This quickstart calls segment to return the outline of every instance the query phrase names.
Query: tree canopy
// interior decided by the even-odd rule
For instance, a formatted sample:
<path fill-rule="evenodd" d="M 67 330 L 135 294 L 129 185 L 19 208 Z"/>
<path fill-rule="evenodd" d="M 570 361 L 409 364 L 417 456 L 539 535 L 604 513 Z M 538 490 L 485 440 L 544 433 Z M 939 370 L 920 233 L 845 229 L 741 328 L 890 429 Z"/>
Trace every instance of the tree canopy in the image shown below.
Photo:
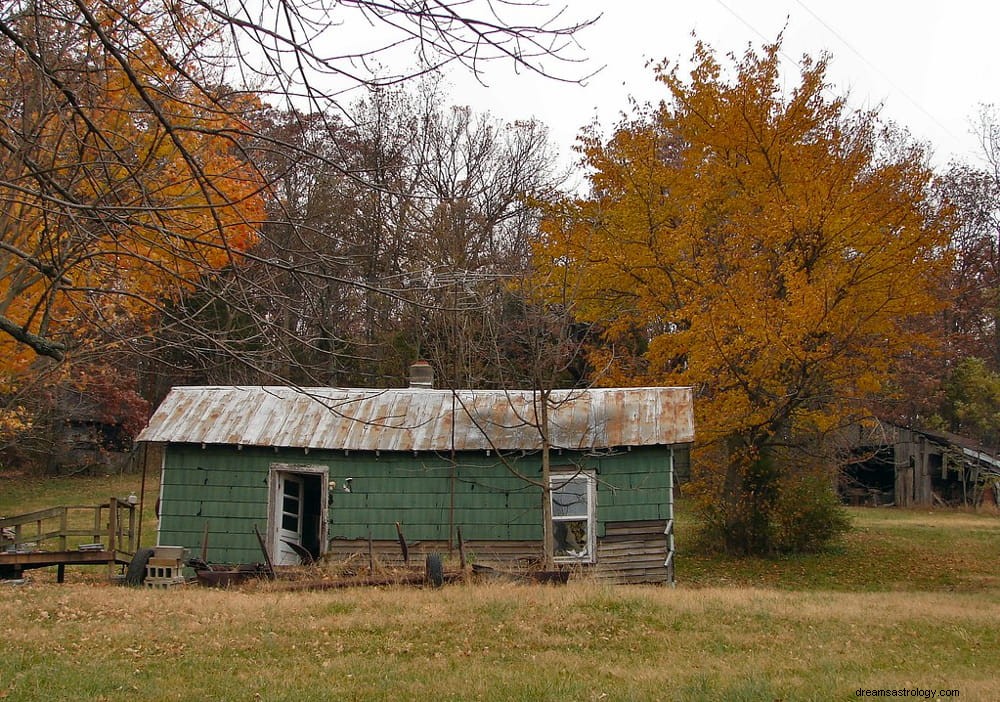
<path fill-rule="evenodd" d="M 696 387 L 700 456 L 720 461 L 709 472 L 709 502 L 721 508 L 731 547 L 742 550 L 770 549 L 768 513 L 782 475 L 760 469 L 770 451 L 823 433 L 866 412 L 866 403 L 886 389 L 900 363 L 924 338 L 912 320 L 939 307 L 934 281 L 946 271 L 945 251 L 952 225 L 948 211 L 931 197 L 932 173 L 921 148 L 880 123 L 876 113 L 849 110 L 843 97 L 831 97 L 825 79 L 826 59 L 804 59 L 798 80 L 788 90 L 779 69 L 780 41 L 733 60 L 731 78 L 710 48 L 698 43 L 689 78 L 664 64 L 655 70 L 670 99 L 623 122 L 606 144 L 594 137 L 582 141 L 584 164 L 591 169 L 591 196 L 563 202 L 550 211 L 537 254 L 541 269 L 564 268 L 582 292 L 576 307 L 585 320 L 615 319 L 607 325 L 594 364 L 611 368 L 606 382 L 617 384 L 682 384 Z"/>

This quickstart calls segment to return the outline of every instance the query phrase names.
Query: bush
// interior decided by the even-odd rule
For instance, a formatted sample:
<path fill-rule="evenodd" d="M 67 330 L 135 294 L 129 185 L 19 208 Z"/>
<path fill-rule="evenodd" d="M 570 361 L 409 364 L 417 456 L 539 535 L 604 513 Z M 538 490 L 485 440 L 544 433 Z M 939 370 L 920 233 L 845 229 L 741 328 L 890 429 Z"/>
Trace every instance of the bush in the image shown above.
<path fill-rule="evenodd" d="M 701 521 L 699 541 L 703 548 L 725 552 L 731 555 L 771 555 L 779 553 L 815 552 L 825 547 L 849 529 L 849 520 L 839 501 L 827 471 L 814 465 L 805 464 L 789 452 L 775 452 L 745 464 L 736 475 L 730 467 L 728 480 L 720 463 L 701 463 L 698 478 L 692 482 L 690 492 L 695 501 Z"/>
<path fill-rule="evenodd" d="M 773 527 L 773 550 L 781 552 L 814 552 L 820 550 L 848 531 L 850 527 L 849 519 L 838 498 L 829 478 L 816 472 L 787 477 L 782 481 L 772 517 Z"/>

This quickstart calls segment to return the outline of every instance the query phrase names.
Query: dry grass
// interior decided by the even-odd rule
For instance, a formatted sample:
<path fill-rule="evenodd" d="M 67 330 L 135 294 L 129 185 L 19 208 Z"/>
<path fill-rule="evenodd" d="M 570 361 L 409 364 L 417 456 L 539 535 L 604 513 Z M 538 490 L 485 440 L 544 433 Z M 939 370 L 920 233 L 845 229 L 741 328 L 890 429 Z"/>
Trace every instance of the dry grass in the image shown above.
<path fill-rule="evenodd" d="M 196 589 L 136 590 L 83 584 L 9 587 L 0 600 L 0 696 L 28 700 L 70 699 L 365 700 L 433 698 L 495 700 L 548 699 L 821 700 L 852 699 L 858 687 L 944 687 L 961 690 L 963 699 L 988 700 L 1000 697 L 994 659 L 1000 643 L 996 622 L 1000 616 L 1000 594 L 868 593 L 797 593 L 757 589 L 604 587 L 582 581 L 562 588 L 506 584 L 449 586 L 439 590 L 396 588 L 307 593 L 221 591 Z"/>

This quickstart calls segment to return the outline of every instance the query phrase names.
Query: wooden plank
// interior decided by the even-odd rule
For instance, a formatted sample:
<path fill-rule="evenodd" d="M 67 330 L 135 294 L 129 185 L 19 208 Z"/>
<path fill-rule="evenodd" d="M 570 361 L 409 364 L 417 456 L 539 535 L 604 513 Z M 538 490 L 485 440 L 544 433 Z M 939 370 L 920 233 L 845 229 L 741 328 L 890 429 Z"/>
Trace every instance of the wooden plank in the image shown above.
<path fill-rule="evenodd" d="M 662 558 L 640 562 L 616 564 L 598 562 L 598 566 L 600 570 L 607 570 L 619 572 L 637 573 L 656 572 L 665 569 Z"/>
<path fill-rule="evenodd" d="M 634 575 L 641 575 L 649 573 L 666 572 L 666 568 L 661 560 L 639 564 L 625 565 L 621 564 L 617 565 L 611 564 L 600 564 L 595 570 L 620 573 L 631 576 Z"/>
<path fill-rule="evenodd" d="M 464 542 L 461 528 L 460 525 L 457 529 L 457 537 L 460 560 L 460 566 L 463 570 L 466 568 L 467 562 Z"/>
<path fill-rule="evenodd" d="M 660 544 L 649 544 L 641 546 L 633 546 L 622 549 L 598 549 L 598 558 L 620 559 L 625 560 L 631 558 L 637 558 L 646 555 L 659 554 L 665 557 L 667 550 L 665 542 Z"/>
<path fill-rule="evenodd" d="M 625 543 L 637 541 L 666 540 L 667 536 L 661 528 L 654 531 L 638 533 L 622 533 L 611 536 L 599 537 L 599 541 L 606 543 Z"/>
<path fill-rule="evenodd" d="M 652 531 L 657 528 L 662 531 L 665 528 L 666 520 L 658 519 L 656 520 L 644 520 L 621 522 L 606 522 L 605 527 L 606 533 L 628 532 L 626 533 Z"/>
<path fill-rule="evenodd" d="M 624 529 L 606 530 L 604 536 L 600 537 L 602 540 L 615 541 L 626 540 L 636 538 L 647 538 L 664 537 L 667 521 L 664 520 L 651 527 L 646 527 L 628 530 Z"/>
<path fill-rule="evenodd" d="M 67 542 L 68 520 L 69 510 L 63 510 L 60 521 L 60 533 L 59 548 L 63 551 L 67 550 Z M 64 570 L 61 565 L 60 568 L 58 582 L 63 582 L 62 578 L 64 574 Z"/>
<path fill-rule="evenodd" d="M 605 565 L 611 568 L 624 569 L 630 569 L 653 568 L 661 566 L 666 556 L 665 552 L 661 551 L 662 552 L 646 554 L 641 557 L 635 558 L 621 558 L 617 559 L 611 558 L 598 559 L 597 565 Z"/>
<path fill-rule="evenodd" d="M 654 537 L 646 539 L 635 539 L 616 541 L 599 540 L 598 545 L 598 553 L 604 550 L 613 551 L 620 551 L 632 548 L 642 549 L 655 545 L 662 548 L 666 548 L 667 540 L 663 534 L 659 534 Z"/>
<path fill-rule="evenodd" d="M 18 565 L 34 567 L 43 567 L 61 564 L 77 565 L 106 563 L 115 561 L 117 554 L 109 551 L 54 551 L 56 552 L 8 553 L 0 553 L 0 565 Z"/>
<path fill-rule="evenodd" d="M 930 495 L 931 491 L 930 487 L 931 479 L 929 473 L 929 453 L 930 447 L 926 437 L 921 436 L 920 445 L 919 458 L 916 469 L 915 486 L 915 500 L 917 505 L 929 505 L 931 501 Z"/>
<path fill-rule="evenodd" d="M 618 567 L 634 564 L 650 563 L 655 564 L 661 564 L 667 556 L 667 550 L 665 549 L 651 549 L 640 552 L 625 552 L 614 554 L 602 553 L 598 554 L 598 563 L 606 563 L 614 565 Z"/>
<path fill-rule="evenodd" d="M 595 569 L 596 573 L 603 574 L 607 573 L 616 574 L 627 577 L 666 576 L 668 570 L 661 564 L 657 566 L 628 568 L 599 568 Z"/>
<path fill-rule="evenodd" d="M 0 528 L 18 526 L 30 522 L 53 518 L 59 518 L 65 509 L 71 509 L 68 507 L 57 507 L 37 511 L 11 517 L 0 518 Z"/>
<path fill-rule="evenodd" d="M 95 542 L 101 539 L 100 535 L 104 531 L 101 527 L 101 508 L 94 509 L 94 521 L 93 534 Z"/>

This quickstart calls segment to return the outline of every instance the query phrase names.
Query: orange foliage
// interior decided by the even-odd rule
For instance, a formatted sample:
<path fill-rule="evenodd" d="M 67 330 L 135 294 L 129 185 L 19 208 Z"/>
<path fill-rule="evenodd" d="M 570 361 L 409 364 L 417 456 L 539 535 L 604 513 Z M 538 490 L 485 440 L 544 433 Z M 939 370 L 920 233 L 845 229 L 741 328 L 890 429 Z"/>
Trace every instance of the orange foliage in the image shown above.
<path fill-rule="evenodd" d="M 699 43 L 689 79 L 662 65 L 656 71 L 671 100 L 622 125 L 607 144 L 588 136 L 580 149 L 593 172 L 591 197 L 551 207 L 535 254 L 543 276 L 558 268 L 579 292 L 574 308 L 583 321 L 598 322 L 605 330 L 603 342 L 593 353 L 593 367 L 608 369 L 601 383 L 687 385 L 695 387 L 698 440 L 694 454 L 695 490 L 706 526 L 728 550 L 749 554 L 816 546 L 835 536 L 843 528 L 828 481 L 804 480 L 828 431 L 869 412 L 871 403 L 886 391 L 907 356 L 931 341 L 913 321 L 941 306 L 935 283 L 947 270 L 946 250 L 953 226 L 951 213 L 930 195 L 931 173 L 922 149 L 882 126 L 874 113 L 850 111 L 842 99 L 826 97 L 825 61 L 804 60 L 799 81 L 786 92 L 779 71 L 780 41 L 735 61 L 730 81 L 711 50 Z M 796 514 L 796 501 L 818 488 L 821 493 L 805 517 Z"/>
<path fill-rule="evenodd" d="M 779 70 L 780 41 L 735 63 L 735 79 L 728 83 L 712 51 L 699 43 L 689 80 L 661 65 L 656 75 L 669 92 L 670 102 L 621 126 L 608 143 L 586 138 L 581 150 L 592 172 L 592 196 L 551 207 L 536 254 L 540 269 L 565 268 L 575 280 L 577 314 L 606 328 L 604 343 L 595 353 L 595 366 L 611 369 L 601 382 L 617 384 L 683 384 L 697 388 L 700 441 L 739 437 L 738 444 L 760 448 L 779 433 L 825 430 L 864 407 L 866 399 L 882 393 L 902 357 L 924 339 L 906 321 L 939 305 L 931 283 L 945 270 L 944 250 L 951 228 L 949 217 L 928 196 L 931 174 L 921 149 L 881 127 L 875 114 L 849 111 L 843 100 L 826 97 L 825 60 L 804 63 L 799 83 L 784 95 Z"/>
<path fill-rule="evenodd" d="M 7 325 L 0 337 L 0 381 L 10 384 L 25 373 L 37 353 L 58 357 L 112 337 L 114 329 L 151 323 L 157 309 L 211 271 L 235 263 L 254 241 L 263 210 L 260 179 L 228 136 L 243 129 L 238 113 L 248 105 L 224 104 L 195 86 L 181 73 L 182 65 L 169 59 L 172 33 L 198 31 L 197 17 L 157 14 L 141 0 L 133 0 L 123 9 L 102 3 L 92 20 L 82 16 L 77 23 L 39 16 L 21 16 L 20 34 L 31 39 L 26 48 L 9 47 L 0 51 L 0 227 L 0 320 Z M 64 64 L 58 76 L 45 75 L 29 57 L 31 50 L 60 56 Z M 127 58 L 127 71 L 110 47 L 116 45 Z"/>

